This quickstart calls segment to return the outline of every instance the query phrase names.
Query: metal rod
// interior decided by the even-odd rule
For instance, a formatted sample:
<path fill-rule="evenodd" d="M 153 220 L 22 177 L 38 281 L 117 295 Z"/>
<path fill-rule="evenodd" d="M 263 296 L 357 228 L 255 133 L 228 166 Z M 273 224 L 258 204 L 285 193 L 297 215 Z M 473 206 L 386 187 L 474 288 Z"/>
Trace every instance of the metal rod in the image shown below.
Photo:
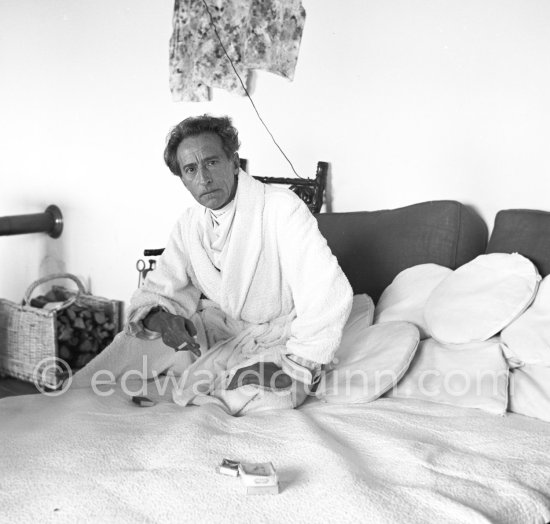
<path fill-rule="evenodd" d="M 63 216 L 60 209 L 55 205 L 49 205 L 43 213 L 0 217 L 0 236 L 46 232 L 51 238 L 57 238 L 61 235 L 63 228 Z"/>

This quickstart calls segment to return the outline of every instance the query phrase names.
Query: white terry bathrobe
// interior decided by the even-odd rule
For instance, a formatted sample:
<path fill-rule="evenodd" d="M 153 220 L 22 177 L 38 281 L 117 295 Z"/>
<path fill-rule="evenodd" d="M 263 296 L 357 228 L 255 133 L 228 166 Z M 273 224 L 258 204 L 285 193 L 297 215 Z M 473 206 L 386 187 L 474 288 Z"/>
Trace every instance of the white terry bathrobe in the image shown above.
<path fill-rule="evenodd" d="M 182 377 L 179 386 L 173 390 L 173 400 L 182 405 L 216 402 L 233 414 L 241 414 L 253 410 L 277 407 L 293 407 L 302 402 L 291 391 L 274 393 L 267 388 L 243 386 L 234 390 L 225 389 L 238 369 L 262 360 L 281 365 L 281 358 L 289 354 L 321 364 L 330 362 L 338 348 L 352 302 L 351 287 L 317 226 L 317 222 L 305 204 L 291 191 L 262 184 L 241 170 L 234 202 L 223 218 L 221 250 L 217 251 L 212 235 L 213 213 L 198 204 L 186 210 L 176 224 L 155 270 L 148 274 L 144 286 L 136 291 L 130 305 L 126 330 L 107 348 L 74 377 L 76 385 L 89 384 L 90 375 L 103 366 L 119 376 L 146 353 L 148 376 L 166 372 Z M 140 322 L 157 305 L 172 313 L 191 319 L 197 328 L 202 355 L 198 359 L 187 351 L 177 352 L 158 341 L 142 341 L 149 336 Z"/>

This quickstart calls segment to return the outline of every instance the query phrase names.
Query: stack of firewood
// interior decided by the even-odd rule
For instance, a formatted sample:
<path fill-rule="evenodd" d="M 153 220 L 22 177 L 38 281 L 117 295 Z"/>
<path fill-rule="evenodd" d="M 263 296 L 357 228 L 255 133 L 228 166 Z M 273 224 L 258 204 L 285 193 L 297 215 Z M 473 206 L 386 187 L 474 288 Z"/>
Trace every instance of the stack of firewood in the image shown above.
<path fill-rule="evenodd" d="M 78 369 L 86 365 L 90 360 L 104 349 L 113 339 L 117 332 L 117 327 L 109 312 L 87 306 L 76 301 L 68 306 L 61 309 L 57 314 L 56 332 L 58 347 L 58 356 L 64 360 L 74 369 Z M 30 306 L 51 309 L 64 302 L 70 297 L 70 293 L 65 289 L 57 287 L 44 294 L 31 299 Z"/>

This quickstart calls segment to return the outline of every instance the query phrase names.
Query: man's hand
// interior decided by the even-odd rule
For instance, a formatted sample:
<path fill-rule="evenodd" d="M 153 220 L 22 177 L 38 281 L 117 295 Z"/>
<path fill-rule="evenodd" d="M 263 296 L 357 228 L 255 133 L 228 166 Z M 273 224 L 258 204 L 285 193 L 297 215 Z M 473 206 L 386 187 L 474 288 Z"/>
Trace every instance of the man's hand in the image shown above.
<path fill-rule="evenodd" d="M 177 351 L 182 350 L 189 350 L 197 356 L 201 356 L 200 347 L 193 337 L 197 334 L 196 328 L 190 320 L 178 315 L 174 315 L 168 312 L 156 309 L 150 312 L 143 320 L 143 325 L 148 329 L 160 333 L 164 343 Z"/>
<path fill-rule="evenodd" d="M 239 369 L 233 377 L 227 389 L 232 390 L 245 385 L 257 385 L 274 389 L 285 389 L 291 386 L 293 380 L 289 376 L 282 371 L 282 369 L 272 362 L 259 362 L 252 365 Z"/>

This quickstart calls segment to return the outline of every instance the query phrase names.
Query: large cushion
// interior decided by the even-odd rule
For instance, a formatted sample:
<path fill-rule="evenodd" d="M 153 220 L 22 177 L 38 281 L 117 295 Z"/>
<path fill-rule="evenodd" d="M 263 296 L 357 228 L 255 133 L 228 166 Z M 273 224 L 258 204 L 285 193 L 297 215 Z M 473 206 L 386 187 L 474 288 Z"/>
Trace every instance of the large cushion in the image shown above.
<path fill-rule="evenodd" d="M 501 338 L 511 365 L 516 366 L 510 373 L 509 406 L 509 411 L 543 420 L 550 421 L 550 275 L 543 279 L 540 285 L 534 302 L 523 314 L 502 331 Z"/>
<path fill-rule="evenodd" d="M 368 327 L 373 324 L 375 308 L 373 300 L 366 294 L 353 295 L 352 306 L 350 313 L 343 331 L 343 335 L 339 350 L 340 351 L 347 351 L 350 339 L 354 334 L 354 330 L 363 327 Z"/>
<path fill-rule="evenodd" d="M 541 282 L 535 299 L 531 306 L 520 316 L 502 331 L 501 340 L 507 345 L 507 354 L 524 363 L 533 364 L 545 364 L 550 366 L 550 276 L 546 276 Z"/>
<path fill-rule="evenodd" d="M 341 349 L 338 350 L 334 364 L 323 376 L 316 393 L 317 398 L 330 403 L 366 403 L 374 400 L 394 386 L 408 368 L 419 342 L 419 331 L 413 324 L 405 322 L 390 322 L 369 326 L 364 322 L 355 322 L 345 328 Z"/>
<path fill-rule="evenodd" d="M 536 268 L 529 260 L 518 254 L 503 254 L 495 253 L 480 256 L 456 270 L 442 281 L 431 294 L 425 306 L 424 315 L 429 331 L 433 337 L 443 343 L 458 344 L 486 340 L 498 333 L 522 313 L 534 299 L 540 278 Z"/>
<path fill-rule="evenodd" d="M 383 292 L 376 306 L 374 322 L 377 323 L 391 321 L 407 321 L 416 325 L 419 330 L 421 339 L 430 337 L 424 318 L 424 311 L 425 305 L 434 288 L 446 277 L 452 273 L 451 269 L 435 264 L 421 264 L 407 269 L 398 274 L 393 281 Z"/>
<path fill-rule="evenodd" d="M 481 218 L 469 208 L 455 201 L 431 201 L 396 209 L 367 212 L 323 213 L 316 216 L 320 229 L 348 278 L 355 293 L 366 293 L 376 302 L 383 291 L 402 270 L 418 264 L 433 263 L 454 269 L 485 252 L 487 241 L 487 227 Z"/>
<path fill-rule="evenodd" d="M 508 402 L 508 367 L 502 353 L 500 341 L 496 337 L 488 341 L 456 346 L 447 346 L 431 338 L 421 342 L 408 371 L 400 382 L 386 395 L 392 397 L 417 399 L 469 408 L 478 408 L 496 414 L 505 414 Z"/>
<path fill-rule="evenodd" d="M 539 365 L 526 365 L 510 370 L 510 376 L 509 411 L 527 416 L 544 420 L 550 422 L 550 367 Z"/>
<path fill-rule="evenodd" d="M 550 212 L 520 209 L 500 210 L 496 216 L 494 226 L 487 249 L 487 253 L 510 253 L 517 252 L 530 259 L 537 267 L 542 276 L 550 275 Z"/>

